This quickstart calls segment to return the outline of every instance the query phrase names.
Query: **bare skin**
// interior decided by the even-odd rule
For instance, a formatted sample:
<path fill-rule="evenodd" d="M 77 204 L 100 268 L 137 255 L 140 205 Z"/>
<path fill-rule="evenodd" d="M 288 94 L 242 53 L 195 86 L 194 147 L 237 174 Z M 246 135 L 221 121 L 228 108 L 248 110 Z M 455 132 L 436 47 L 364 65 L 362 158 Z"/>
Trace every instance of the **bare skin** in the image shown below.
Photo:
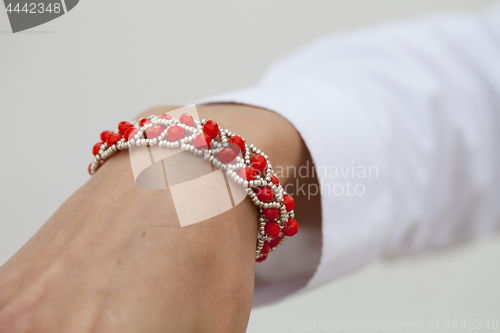
<path fill-rule="evenodd" d="M 122 332 L 244 332 L 248 323 L 253 293 L 255 238 L 257 231 L 257 212 L 251 200 L 245 200 L 230 211 L 192 226 L 180 228 L 169 190 L 151 190 L 139 188 L 134 182 L 127 151 L 122 151 L 106 162 L 90 180 L 70 197 L 20 250 L 0 268 L 0 333 L 37 332 Z M 197 107 L 201 117 L 218 121 L 223 128 L 229 128 L 266 151 L 275 165 L 300 167 L 309 159 L 307 149 L 293 126 L 275 113 L 257 108 L 239 105 L 214 105 Z M 296 197 L 297 218 L 300 224 L 319 228 L 319 195 L 310 199 Z M 174 107 L 156 107 L 143 113 L 140 117 L 170 111 Z M 248 123 L 256 118 L 269 120 L 262 127 L 249 128 Z M 285 177 L 279 180 L 285 184 L 290 180 Z"/>

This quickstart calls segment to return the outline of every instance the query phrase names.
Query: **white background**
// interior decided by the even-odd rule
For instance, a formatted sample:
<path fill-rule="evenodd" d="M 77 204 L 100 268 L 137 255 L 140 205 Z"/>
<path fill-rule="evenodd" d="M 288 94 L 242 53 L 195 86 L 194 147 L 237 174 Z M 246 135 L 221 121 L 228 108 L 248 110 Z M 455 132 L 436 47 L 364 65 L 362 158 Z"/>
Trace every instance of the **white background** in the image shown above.
<path fill-rule="evenodd" d="M 219 93 L 253 84 L 270 63 L 293 49 L 323 34 L 367 26 L 442 10 L 477 10 L 492 2 L 483 0 L 323 0 L 323 1 L 114 1 L 83 0 L 68 15 L 22 33 L 12 34 L 3 6 L 0 10 L 0 112 L 1 112 L 1 180 L 0 264 L 4 262 L 28 240 L 66 198 L 88 179 L 87 167 L 91 160 L 91 148 L 103 129 L 113 128 L 121 120 L 128 120 L 144 109 L 159 104 L 180 104 L 216 93 Z M 365 326 L 347 330 L 375 331 L 376 324 L 392 322 L 394 331 L 398 322 L 423 322 L 421 330 L 402 329 L 401 331 L 451 332 L 443 327 L 447 319 L 454 320 L 500 319 L 500 237 L 470 244 L 462 248 L 389 263 L 378 263 L 310 293 L 252 312 L 248 332 L 301 332 L 294 324 L 327 320 L 339 323 L 372 321 L 373 330 L 366 330 Z M 439 320 L 439 330 L 428 329 L 429 321 Z"/>

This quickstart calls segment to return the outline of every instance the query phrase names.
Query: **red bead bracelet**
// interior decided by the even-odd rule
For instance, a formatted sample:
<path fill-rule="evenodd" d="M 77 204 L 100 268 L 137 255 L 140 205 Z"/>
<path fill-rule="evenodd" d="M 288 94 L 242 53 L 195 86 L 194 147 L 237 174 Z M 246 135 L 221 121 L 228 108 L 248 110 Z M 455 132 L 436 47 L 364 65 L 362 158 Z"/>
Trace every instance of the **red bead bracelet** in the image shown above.
<path fill-rule="evenodd" d="M 247 194 L 259 210 L 259 225 L 256 254 L 255 258 L 257 262 L 265 261 L 269 252 L 273 251 L 289 237 L 294 236 L 298 231 L 298 224 L 294 217 L 294 199 L 288 195 L 281 185 L 266 154 L 252 144 L 246 144 L 244 138 L 229 131 L 221 129 L 216 121 L 208 120 L 196 121 L 189 113 L 183 113 L 177 120 L 168 114 L 164 113 L 162 115 L 143 118 L 138 122 L 120 122 L 116 131 L 105 131 L 100 134 L 101 141 L 95 144 L 92 149 L 95 159 L 89 166 L 89 172 L 92 176 L 110 155 L 135 145 L 140 146 L 152 146 L 157 145 L 164 148 L 180 148 L 185 151 L 191 152 L 197 156 L 202 156 L 217 168 L 224 170 L 227 176 L 246 189 Z"/>

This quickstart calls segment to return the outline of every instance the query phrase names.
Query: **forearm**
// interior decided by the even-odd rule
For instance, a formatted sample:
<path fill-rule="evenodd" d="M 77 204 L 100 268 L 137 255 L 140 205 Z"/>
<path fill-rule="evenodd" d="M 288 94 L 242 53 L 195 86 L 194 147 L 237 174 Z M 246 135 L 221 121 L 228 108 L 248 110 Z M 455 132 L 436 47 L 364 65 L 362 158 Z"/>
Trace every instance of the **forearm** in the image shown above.
<path fill-rule="evenodd" d="M 180 228 L 169 190 L 142 189 L 135 184 L 127 151 L 122 151 L 105 163 L 87 183 L 70 197 L 42 228 L 16 255 L 0 268 L 0 326 L 11 332 L 37 322 L 36 331 L 47 332 L 96 329 L 104 331 L 137 332 L 159 331 L 236 332 L 245 330 L 249 315 L 253 292 L 255 237 L 257 233 L 257 212 L 251 200 L 245 200 L 232 209 L 220 215 L 188 227 Z M 298 134 L 286 120 L 269 111 L 243 106 L 230 105 L 198 107 L 200 117 L 218 121 L 221 126 L 240 134 L 266 152 L 276 165 L 296 165 L 301 163 L 307 152 Z M 141 116 L 164 113 L 169 108 L 157 108 L 147 111 Z M 67 318 L 62 326 L 59 321 L 47 320 L 53 316 Z M 70 296 L 79 291 L 85 292 L 85 300 Z M 289 149 L 281 149 L 285 143 Z"/>

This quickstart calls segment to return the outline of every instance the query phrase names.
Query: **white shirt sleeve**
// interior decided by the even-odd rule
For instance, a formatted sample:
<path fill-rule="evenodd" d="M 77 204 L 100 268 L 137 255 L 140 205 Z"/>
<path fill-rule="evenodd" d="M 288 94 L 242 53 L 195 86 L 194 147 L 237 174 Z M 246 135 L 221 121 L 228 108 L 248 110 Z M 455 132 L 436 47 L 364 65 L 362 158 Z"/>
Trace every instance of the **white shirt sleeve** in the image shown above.
<path fill-rule="evenodd" d="M 315 235 L 305 234 L 289 240 L 280 251 L 273 252 L 265 262 L 257 265 L 254 306 L 275 301 L 287 295 L 323 284 L 382 257 L 389 257 L 446 247 L 489 234 L 500 228 L 500 6 L 477 15 L 453 14 L 428 16 L 415 21 L 395 23 L 367 30 L 322 38 L 274 64 L 257 85 L 237 91 L 204 99 L 202 103 L 231 102 L 253 105 L 275 111 L 290 121 L 300 133 L 312 156 L 320 184 L 322 211 L 322 246 L 315 246 Z M 316 255 L 321 257 L 318 265 L 313 259 Z M 347 182 L 351 183 L 349 195 Z"/>

